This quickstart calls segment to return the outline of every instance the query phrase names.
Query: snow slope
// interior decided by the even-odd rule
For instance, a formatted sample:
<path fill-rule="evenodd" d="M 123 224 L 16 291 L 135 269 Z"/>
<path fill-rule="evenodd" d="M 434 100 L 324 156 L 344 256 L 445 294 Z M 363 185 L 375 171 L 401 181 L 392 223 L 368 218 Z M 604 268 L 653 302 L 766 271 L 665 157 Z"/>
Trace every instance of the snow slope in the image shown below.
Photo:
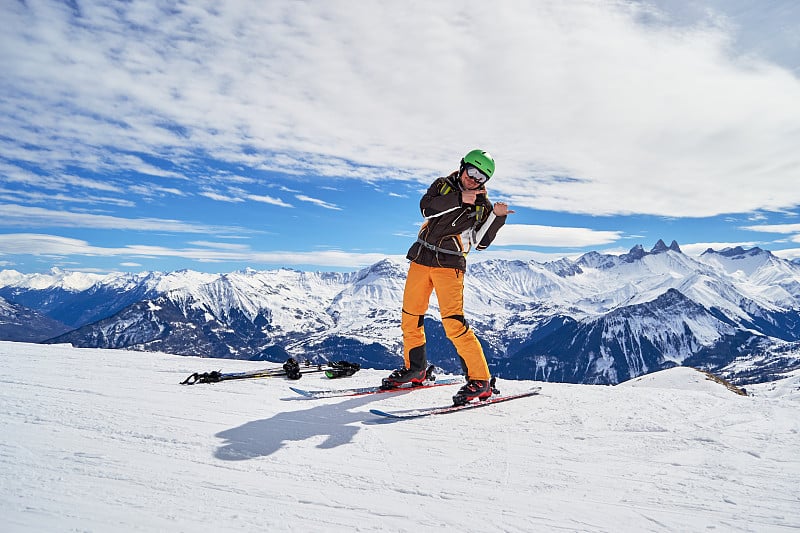
<path fill-rule="evenodd" d="M 618 387 L 542 383 L 541 396 L 450 415 L 397 422 L 382 420 L 369 413 L 371 407 L 391 410 L 446 403 L 456 388 L 444 387 L 393 395 L 310 400 L 291 394 L 288 384 L 314 388 L 375 384 L 385 372 L 363 370 L 351 378 L 333 381 L 312 373 L 298 382 L 271 379 L 179 387 L 178 382 L 193 371 L 256 369 L 266 365 L 247 361 L 201 359 L 160 354 L 0 342 L 0 510 L 3 531 L 584 531 L 793 531 L 800 527 L 800 380 L 796 375 L 778 384 L 757 386 L 752 397 L 739 396 L 685 368 L 670 369 Z M 526 389 L 531 382 L 500 382 L 500 389 L 509 392 Z"/>

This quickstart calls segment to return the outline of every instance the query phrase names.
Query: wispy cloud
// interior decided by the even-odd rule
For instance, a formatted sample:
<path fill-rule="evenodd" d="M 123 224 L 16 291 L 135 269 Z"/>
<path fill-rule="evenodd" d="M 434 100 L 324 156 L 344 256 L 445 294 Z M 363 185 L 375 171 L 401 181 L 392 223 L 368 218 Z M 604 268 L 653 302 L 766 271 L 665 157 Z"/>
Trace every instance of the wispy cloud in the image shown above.
<path fill-rule="evenodd" d="M 217 249 L 235 251 L 244 251 L 249 250 L 249 246 L 244 244 L 232 243 L 221 242 L 205 241 L 190 241 L 188 244 L 199 247 Z"/>
<path fill-rule="evenodd" d="M 623 234 L 619 231 L 605 231 L 586 228 L 557 227 L 537 225 L 506 224 L 493 243 L 499 246 L 531 246 L 576 248 L 605 245 L 617 241 Z"/>
<path fill-rule="evenodd" d="M 266 195 L 251 194 L 241 189 L 231 189 L 226 193 L 209 190 L 204 190 L 197 194 L 216 201 L 231 203 L 241 203 L 247 200 L 283 207 L 294 207 L 290 204 L 285 202 L 279 198 Z M 309 201 L 318 205 L 325 203 L 318 200 L 309 199 L 304 201 Z"/>
<path fill-rule="evenodd" d="M 339 268 L 354 268 L 366 266 L 386 258 L 386 254 L 366 253 L 353 253 L 337 250 L 328 250 L 301 252 L 291 251 L 256 251 L 243 246 L 195 241 L 192 247 L 180 248 L 146 245 L 129 245 L 118 247 L 109 247 L 95 246 L 83 240 L 45 234 L 19 233 L 21 234 L 0 234 L 0 254 L 27 254 L 37 256 L 58 257 L 81 256 L 161 258 L 180 258 L 207 263 L 230 262 L 245 262 L 249 264 L 280 265 L 314 265 Z"/>
<path fill-rule="evenodd" d="M 305 195 L 294 195 L 298 200 L 316 205 L 327 209 L 336 210 L 341 210 L 341 208 L 333 204 L 327 202 L 320 199 L 313 198 Z"/>
<path fill-rule="evenodd" d="M 198 194 L 213 200 L 226 202 L 231 203 L 237 203 L 244 202 L 244 200 L 237 196 L 233 196 L 222 194 L 212 191 L 203 191 Z"/>
<path fill-rule="evenodd" d="M 788 208 L 800 204 L 800 189 L 794 185 L 800 163 L 796 140 L 800 113 L 800 79 L 789 69 L 735 46 L 737 27 L 706 20 L 673 26 L 665 16 L 656 25 L 649 4 L 613 1 L 577 2 L 543 1 L 511 3 L 460 2 L 366 3 L 353 10 L 348 2 L 273 2 L 268 9 L 235 2 L 161 6 L 151 3 L 83 2 L 79 4 L 4 2 L 1 12 L 7 28 L 0 37 L 3 100 L 0 112 L 5 157 L 57 170 L 72 166 L 89 169 L 122 168 L 149 175 L 182 178 L 183 173 L 159 167 L 135 154 L 147 153 L 191 170 L 192 154 L 199 151 L 221 161 L 251 168 L 377 181 L 388 178 L 425 181 L 455 165 L 465 149 L 480 144 L 498 158 L 498 173 L 491 186 L 520 206 L 593 214 L 645 213 L 670 216 L 696 216 Z M 464 36 L 478 19 L 486 30 L 475 40 Z M 786 25 L 797 26 L 797 10 L 787 10 Z"/>
<path fill-rule="evenodd" d="M 796 223 L 789 223 L 785 224 L 766 224 L 746 226 L 741 229 L 759 232 L 779 234 L 795 234 L 790 239 L 791 242 L 800 243 L 800 224 Z"/>
<path fill-rule="evenodd" d="M 177 220 L 154 218 L 125 218 L 115 216 L 57 210 L 11 204 L 0 204 L 0 211 L 3 215 L 0 219 L 0 227 L 20 227 L 33 228 L 37 227 L 94 228 L 109 230 L 130 230 L 152 232 L 199 233 L 206 234 L 253 233 L 245 228 L 225 226 L 215 226 L 204 224 L 198 224 Z"/>
<path fill-rule="evenodd" d="M 777 256 L 787 260 L 791 260 L 800 258 L 800 248 L 793 248 L 789 249 L 785 249 L 774 252 Z"/>
<path fill-rule="evenodd" d="M 248 235 L 252 215 L 269 221 L 270 242 L 247 241 L 255 248 L 283 248 L 290 237 L 309 250 L 325 242 L 296 241 L 298 224 L 324 223 L 318 208 L 339 212 L 342 224 L 369 218 L 369 210 L 352 209 L 364 198 L 406 209 L 434 178 L 455 169 L 464 151 L 480 145 L 495 154 L 498 170 L 489 185 L 491 198 L 509 201 L 517 211 L 495 243 L 503 246 L 475 257 L 545 257 L 520 247 L 574 248 L 614 245 L 657 230 L 619 222 L 622 218 L 681 222 L 726 214 L 732 235 L 702 235 L 722 243 L 753 238 L 746 231 L 778 234 L 783 245 L 800 239 L 798 225 L 776 224 L 800 206 L 798 133 L 800 125 L 800 42 L 795 38 L 800 16 L 795 0 L 776 0 L 756 6 L 748 0 L 622 0 L 499 2 L 460 0 L 360 3 L 357 10 L 346 0 L 315 2 L 271 1 L 268 9 L 246 2 L 159 3 L 87 0 L 80 2 L 0 2 L 0 50 L 0 227 L 20 232 L 52 231 L 85 243 L 93 239 L 83 229 L 128 230 L 103 234 L 121 245 L 99 249 L 146 252 L 209 262 L 223 253 L 242 258 L 262 257 L 255 251 L 212 246 L 213 240 Z M 359 247 L 384 250 L 391 236 L 412 225 L 387 215 Z M 182 250 L 165 247 L 157 232 L 204 235 Z M 275 252 L 289 262 L 293 253 Z"/>
<path fill-rule="evenodd" d="M 796 223 L 791 224 L 768 224 L 744 226 L 742 229 L 753 231 L 771 233 L 783 234 L 796 233 L 800 233 L 800 224 Z"/>
<path fill-rule="evenodd" d="M 274 197 L 265 195 L 258 195 L 250 194 L 246 196 L 250 200 L 263 203 L 274 205 L 281 207 L 287 207 L 289 208 L 294 207 L 290 204 L 285 202 L 279 198 Z"/>
<path fill-rule="evenodd" d="M 62 173 L 48 174 L 35 173 L 21 167 L 7 163 L 0 162 L 0 172 L 3 177 L 3 181 L 20 185 L 44 188 L 51 190 L 64 191 L 71 188 L 87 189 L 91 191 L 116 192 L 122 192 L 122 188 L 113 182 L 96 180 Z"/>
<path fill-rule="evenodd" d="M 62 193 L 48 193 L 36 191 L 20 190 L 15 190 L 0 188 L 0 200 L 14 202 L 18 202 L 42 204 L 46 203 L 50 204 L 54 202 L 84 204 L 88 205 L 97 204 L 105 204 L 123 207 L 131 207 L 136 204 L 129 200 L 118 198 L 99 196 L 89 196 L 85 195 L 73 196 Z"/>
<path fill-rule="evenodd" d="M 145 198 L 158 197 L 162 197 L 168 195 L 176 196 L 180 197 L 187 196 L 188 193 L 179 189 L 172 187 L 167 187 L 151 184 L 138 184 L 134 185 L 130 185 L 129 190 L 134 193 Z"/>

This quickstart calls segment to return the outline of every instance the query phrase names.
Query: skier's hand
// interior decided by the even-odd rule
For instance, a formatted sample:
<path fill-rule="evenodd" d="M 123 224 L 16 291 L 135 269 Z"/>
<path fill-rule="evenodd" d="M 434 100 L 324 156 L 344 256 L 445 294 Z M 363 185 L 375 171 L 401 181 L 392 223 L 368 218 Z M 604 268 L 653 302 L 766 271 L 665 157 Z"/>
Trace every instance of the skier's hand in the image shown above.
<path fill-rule="evenodd" d="M 470 205 L 474 205 L 476 201 L 477 196 L 481 194 L 485 194 L 486 193 L 485 189 L 478 189 L 476 190 L 465 190 L 461 192 L 461 199 L 463 204 Z"/>
<path fill-rule="evenodd" d="M 507 204 L 503 202 L 498 202 L 494 204 L 493 212 L 497 216 L 505 216 L 515 213 L 515 211 L 509 209 Z"/>

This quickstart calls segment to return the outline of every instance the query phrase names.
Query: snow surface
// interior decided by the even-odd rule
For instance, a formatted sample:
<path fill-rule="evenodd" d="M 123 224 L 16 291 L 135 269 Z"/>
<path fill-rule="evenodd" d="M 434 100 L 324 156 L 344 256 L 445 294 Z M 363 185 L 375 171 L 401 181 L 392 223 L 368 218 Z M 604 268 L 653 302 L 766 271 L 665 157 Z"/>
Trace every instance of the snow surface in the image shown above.
<path fill-rule="evenodd" d="M 374 385 L 386 373 L 370 369 L 334 382 L 314 373 L 297 382 L 269 379 L 181 386 L 177 383 L 194 371 L 238 371 L 265 367 L 264 363 L 182 357 L 162 354 L 0 342 L 0 513 L 3 531 L 480 531 L 796 531 L 800 524 L 800 375 L 756 387 L 752 397 L 739 396 L 685 367 L 667 370 L 615 387 L 543 383 L 539 396 L 443 416 L 395 422 L 374 417 L 369 408 L 390 410 L 448 403 L 455 387 L 442 387 L 402 394 L 308 400 L 289 392 L 288 385 L 313 388 Z M 504 392 L 526 390 L 532 382 L 500 381 Z"/>

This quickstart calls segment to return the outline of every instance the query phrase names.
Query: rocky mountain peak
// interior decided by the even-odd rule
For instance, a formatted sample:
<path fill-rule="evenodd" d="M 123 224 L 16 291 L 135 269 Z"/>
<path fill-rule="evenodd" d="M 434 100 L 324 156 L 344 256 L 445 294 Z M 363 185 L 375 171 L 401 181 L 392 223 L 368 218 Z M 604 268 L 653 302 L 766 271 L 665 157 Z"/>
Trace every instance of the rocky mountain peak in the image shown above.
<path fill-rule="evenodd" d="M 678 244 L 674 239 L 668 247 L 662 239 L 659 239 L 653 248 L 651 249 L 650 254 L 657 254 L 666 252 L 671 250 L 680 253 L 682 253 L 680 248 Z"/>

